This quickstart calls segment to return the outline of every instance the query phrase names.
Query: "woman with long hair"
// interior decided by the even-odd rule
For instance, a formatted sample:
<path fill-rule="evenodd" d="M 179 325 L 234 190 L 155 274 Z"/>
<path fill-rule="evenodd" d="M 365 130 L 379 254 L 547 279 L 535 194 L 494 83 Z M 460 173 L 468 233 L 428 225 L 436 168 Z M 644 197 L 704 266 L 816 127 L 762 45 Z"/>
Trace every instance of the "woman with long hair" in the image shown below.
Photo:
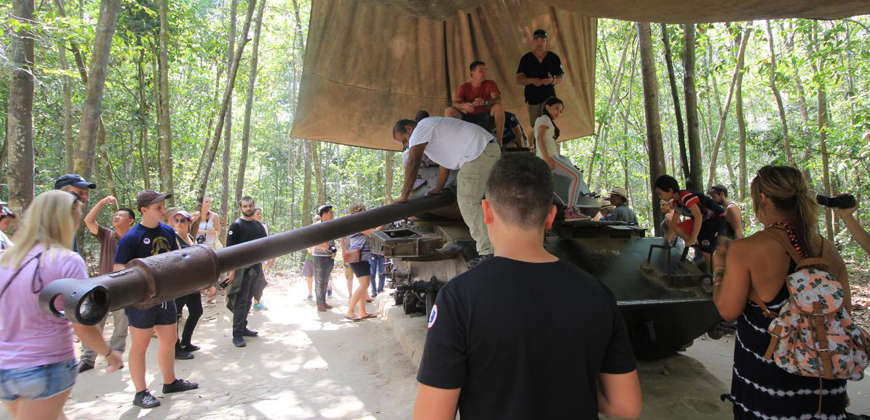
<path fill-rule="evenodd" d="M 0 398 L 14 419 L 44 420 L 67 419 L 62 410 L 75 382 L 78 366 L 73 345 L 73 332 L 88 347 L 107 359 L 109 373 L 122 366 L 122 355 L 106 344 L 98 327 L 72 324 L 68 320 L 49 315 L 40 310 L 38 299 L 42 289 L 52 281 L 65 278 L 87 278 L 87 269 L 82 258 L 70 248 L 81 217 L 81 203 L 70 193 L 58 190 L 51 190 L 38 196 L 24 213 L 20 229 L 14 236 L 16 246 L 4 252 L 0 258 L 0 305 L 3 309 L 0 318 Z"/>
<path fill-rule="evenodd" d="M 196 243 L 205 245 L 215 250 L 223 248 L 218 237 L 221 230 L 221 219 L 220 215 L 210 211 L 213 201 L 210 196 L 204 196 L 199 204 L 200 223 L 199 224 L 196 239 Z M 208 290 L 207 299 L 207 303 L 214 303 L 214 301 L 217 290 L 215 286 L 211 286 Z"/>
<path fill-rule="evenodd" d="M 543 113 L 534 123 L 533 135 L 534 133 L 536 155 L 545 161 L 553 173 L 555 184 L 554 193 L 566 208 L 565 213 L 566 219 L 574 219 L 584 217 L 577 207 L 582 198 L 589 193 L 583 183 L 580 170 L 567 158 L 558 153 L 556 142 L 560 134 L 556 121 L 564 110 L 564 104 L 562 100 L 556 97 L 550 97 L 544 102 Z M 593 199 L 590 204 L 596 204 Z"/>
<path fill-rule="evenodd" d="M 737 320 L 737 339 L 735 345 L 731 392 L 722 397 L 732 401 L 735 419 L 804 418 L 845 418 L 846 396 L 846 380 L 831 380 L 794 375 L 777 366 L 772 360 L 763 357 L 772 338 L 767 329 L 772 319 L 766 317 L 762 308 L 751 300 L 761 300 L 771 312 L 778 313 L 790 297 L 785 278 L 796 270 L 796 263 L 789 254 L 794 251 L 803 258 L 820 257 L 827 263 L 826 271 L 837 279 L 845 292 L 844 303 L 847 311 L 852 312 L 847 272 L 844 262 L 831 242 L 823 238 L 818 231 L 818 207 L 800 171 L 788 166 L 765 166 L 759 170 L 751 185 L 751 193 L 755 215 L 764 226 L 764 230 L 748 237 L 720 245 L 713 256 L 714 278 L 714 301 L 724 320 Z M 824 416 L 815 415 L 820 408 Z"/>

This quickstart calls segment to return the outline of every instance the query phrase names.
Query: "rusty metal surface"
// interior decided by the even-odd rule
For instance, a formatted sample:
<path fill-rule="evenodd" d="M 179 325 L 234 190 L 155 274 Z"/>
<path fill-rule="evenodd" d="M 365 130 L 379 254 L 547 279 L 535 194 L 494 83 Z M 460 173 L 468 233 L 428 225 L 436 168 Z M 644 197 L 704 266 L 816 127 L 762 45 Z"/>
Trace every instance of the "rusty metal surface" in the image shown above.
<path fill-rule="evenodd" d="M 390 205 L 225 248 L 215 251 L 202 245 L 131 261 L 124 270 L 90 279 L 63 279 L 52 282 L 43 289 L 39 298 L 41 309 L 47 313 L 86 325 L 93 325 L 100 321 L 108 312 L 130 306 L 145 308 L 200 290 L 216 282 L 220 273 L 231 271 L 368 229 L 383 225 L 435 209 L 453 205 L 455 201 L 455 192 L 446 189 L 442 194 L 425 196 L 410 200 L 406 203 Z M 64 311 L 58 311 L 53 303 L 62 297 Z"/>

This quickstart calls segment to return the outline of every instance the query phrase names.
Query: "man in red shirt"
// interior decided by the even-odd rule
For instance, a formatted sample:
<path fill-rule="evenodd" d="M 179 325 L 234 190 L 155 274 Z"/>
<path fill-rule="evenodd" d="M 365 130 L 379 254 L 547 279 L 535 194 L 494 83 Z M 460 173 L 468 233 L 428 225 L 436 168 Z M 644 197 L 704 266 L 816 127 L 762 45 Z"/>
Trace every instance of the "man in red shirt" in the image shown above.
<path fill-rule="evenodd" d="M 494 81 L 486 79 L 486 64 L 481 61 L 473 61 L 470 66 L 472 81 L 462 84 L 453 100 L 452 105 L 445 110 L 444 116 L 460 119 L 477 125 L 489 131 L 495 128 L 495 135 L 497 142 L 501 147 L 504 129 L 505 112 L 501 102 L 499 88 Z"/>

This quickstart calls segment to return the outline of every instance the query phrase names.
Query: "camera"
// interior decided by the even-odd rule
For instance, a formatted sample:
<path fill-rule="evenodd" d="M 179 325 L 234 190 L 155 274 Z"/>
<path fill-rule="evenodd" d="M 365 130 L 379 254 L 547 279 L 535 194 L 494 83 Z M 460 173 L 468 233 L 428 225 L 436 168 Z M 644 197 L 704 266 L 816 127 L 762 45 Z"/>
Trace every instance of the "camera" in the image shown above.
<path fill-rule="evenodd" d="M 816 199 L 819 204 L 831 208 L 839 208 L 843 209 L 855 207 L 857 204 L 855 197 L 847 194 L 835 197 L 829 197 L 821 195 L 817 195 Z"/>
<path fill-rule="evenodd" d="M 337 253 L 337 249 L 334 245 L 330 245 L 328 249 L 329 249 L 330 252 L 334 254 Z"/>

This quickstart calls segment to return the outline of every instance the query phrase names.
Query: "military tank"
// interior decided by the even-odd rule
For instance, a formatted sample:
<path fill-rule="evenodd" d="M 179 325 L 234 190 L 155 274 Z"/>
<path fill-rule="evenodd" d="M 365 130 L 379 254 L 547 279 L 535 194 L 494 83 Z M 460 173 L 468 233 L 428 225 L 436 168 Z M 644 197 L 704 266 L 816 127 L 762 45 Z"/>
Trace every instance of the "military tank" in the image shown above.
<path fill-rule="evenodd" d="M 717 337 L 720 317 L 712 301 L 712 276 L 702 271 L 688 260 L 686 251 L 664 244 L 663 238 L 647 237 L 643 228 L 619 222 L 593 221 L 592 217 L 599 209 L 599 198 L 581 181 L 581 210 L 588 217 L 580 220 L 565 221 L 560 209 L 553 227 L 545 236 L 545 248 L 551 253 L 582 268 L 597 278 L 613 291 L 628 328 L 635 355 L 640 359 L 651 360 L 663 358 L 689 345 L 694 339 L 709 331 Z M 405 313 L 429 315 L 439 289 L 452 279 L 468 269 L 467 262 L 476 257 L 475 245 L 454 204 L 413 218 L 372 234 L 372 252 L 390 260 L 387 276 L 395 290 L 393 294 L 396 304 L 402 306 Z M 411 197 L 424 196 L 437 183 L 438 167 L 424 161 Z M 556 181 L 554 201 L 558 203 L 560 183 Z M 455 178 L 452 174 L 448 179 L 448 188 Z"/>

